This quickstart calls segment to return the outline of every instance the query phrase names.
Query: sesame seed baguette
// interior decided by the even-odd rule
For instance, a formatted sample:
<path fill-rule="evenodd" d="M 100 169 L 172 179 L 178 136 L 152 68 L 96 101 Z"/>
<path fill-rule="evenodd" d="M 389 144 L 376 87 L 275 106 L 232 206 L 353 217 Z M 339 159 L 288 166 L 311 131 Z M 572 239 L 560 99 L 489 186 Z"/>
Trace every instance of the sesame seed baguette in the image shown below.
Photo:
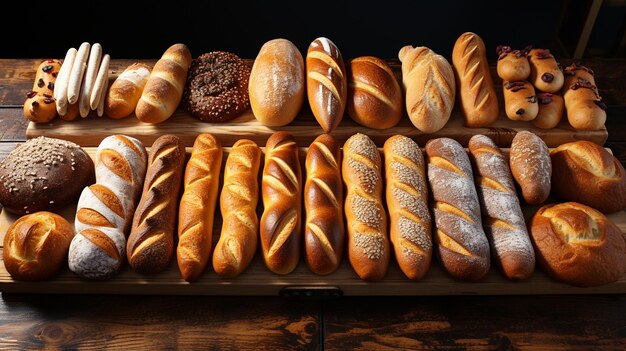
<path fill-rule="evenodd" d="M 304 232 L 306 261 L 312 272 L 321 275 L 329 274 L 337 269 L 343 256 L 345 237 L 345 232 L 343 214 L 343 187 L 340 169 L 341 163 L 341 155 L 340 144 L 331 136 L 326 133 L 316 138 L 309 148 L 306 157 L 306 166 L 307 176 L 304 191 L 304 201 L 306 213 L 305 234 Z"/>
<path fill-rule="evenodd" d="M 404 274 L 410 279 L 419 280 L 427 273 L 430 267 L 432 255 L 432 246 L 431 219 L 428 204 L 428 192 L 423 155 L 417 143 L 405 136 L 395 135 L 388 139 L 384 145 L 386 188 L 386 197 L 390 220 L 390 239 L 394 248 L 396 260 Z"/>
<path fill-rule="evenodd" d="M 298 146 L 291 134 L 284 132 L 276 132 L 267 140 L 265 152 L 265 162 L 262 179 L 262 195 L 264 210 L 260 222 L 260 237 L 263 256 L 266 266 L 273 272 L 279 274 L 287 274 L 293 271 L 299 262 L 301 247 L 301 226 L 302 180 L 300 164 L 298 158 Z"/>
<path fill-rule="evenodd" d="M 488 273 L 490 266 L 490 247 L 482 226 L 480 207 L 472 170 L 468 155 L 461 145 L 455 140 L 448 138 L 431 139 L 425 146 L 427 157 L 427 172 L 433 203 L 431 207 L 433 212 L 435 239 L 440 260 L 444 268 L 450 275 L 459 280 L 474 281 L 480 280 Z"/>
<path fill-rule="evenodd" d="M 359 277 L 366 281 L 374 281 L 382 279 L 386 274 L 390 259 L 390 247 L 387 230 L 387 215 L 383 206 L 383 181 L 381 171 L 381 159 L 379 151 L 373 141 L 364 134 L 359 133 L 350 137 L 345 143 L 343 149 L 342 176 L 346 187 L 345 210 L 348 238 L 348 257 L 351 265 Z"/>

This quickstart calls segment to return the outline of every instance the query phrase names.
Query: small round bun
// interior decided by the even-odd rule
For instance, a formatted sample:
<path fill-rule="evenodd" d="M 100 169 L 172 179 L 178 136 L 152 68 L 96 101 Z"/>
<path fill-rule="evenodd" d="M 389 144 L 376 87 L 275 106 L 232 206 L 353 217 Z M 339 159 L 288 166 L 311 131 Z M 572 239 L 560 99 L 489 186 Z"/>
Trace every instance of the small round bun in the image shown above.
<path fill-rule="evenodd" d="M 551 204 L 540 208 L 533 218 L 531 225 L 531 236 L 539 264 L 544 271 L 554 278 L 569 284 L 583 287 L 604 285 L 619 280 L 626 271 L 626 241 L 620 229 L 602 213 L 590 207 L 574 202 Z"/>
<path fill-rule="evenodd" d="M 206 53 L 193 60 L 189 72 L 183 99 L 183 104 L 187 111 L 202 121 L 216 123 L 229 121 L 239 116 L 249 107 L 248 86 L 251 68 L 236 55 L 229 52 L 218 51 L 216 52 Z"/>
<path fill-rule="evenodd" d="M 62 217 L 53 213 L 43 211 L 21 217 L 8 228 L 4 241 L 3 259 L 6 269 L 14 279 L 31 281 L 51 279 L 65 262 L 69 246 L 74 235 L 74 230 L 71 224 Z"/>

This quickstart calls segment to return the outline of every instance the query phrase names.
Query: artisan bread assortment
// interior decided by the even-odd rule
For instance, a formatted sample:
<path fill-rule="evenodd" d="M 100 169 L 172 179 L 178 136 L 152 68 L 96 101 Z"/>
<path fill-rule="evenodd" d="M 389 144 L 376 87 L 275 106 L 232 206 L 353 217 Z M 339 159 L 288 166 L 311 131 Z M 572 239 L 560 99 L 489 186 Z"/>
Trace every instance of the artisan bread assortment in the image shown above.
<path fill-rule="evenodd" d="M 601 97 L 597 88 L 593 71 L 586 67 L 575 62 L 571 65 L 565 68 L 565 81 L 563 89 L 563 95 L 569 123 L 575 128 L 581 130 L 597 130 L 603 127 L 606 121 L 606 106 Z"/>

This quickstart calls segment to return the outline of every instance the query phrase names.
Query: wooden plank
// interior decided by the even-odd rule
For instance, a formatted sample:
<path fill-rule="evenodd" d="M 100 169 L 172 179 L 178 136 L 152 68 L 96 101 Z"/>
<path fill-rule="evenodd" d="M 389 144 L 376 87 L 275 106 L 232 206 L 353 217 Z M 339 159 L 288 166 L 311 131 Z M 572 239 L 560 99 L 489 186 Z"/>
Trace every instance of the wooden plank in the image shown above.
<path fill-rule="evenodd" d="M 535 296 L 528 298 L 518 296 L 468 297 L 423 297 L 418 299 L 406 297 L 389 299 L 379 298 L 344 298 L 340 300 L 324 302 L 324 337 L 326 350 L 509 350 L 546 350 L 569 351 L 598 350 L 624 350 L 626 343 L 624 328 L 626 324 L 626 295 L 606 296 L 594 295 L 574 296 Z"/>
<path fill-rule="evenodd" d="M 217 350 L 225 349 L 244 350 L 259 350 L 259 345 L 268 350 L 320 350 L 320 301 L 290 301 L 273 297 L 257 297 L 253 299 L 222 297 L 130 296 L 99 296 L 77 295 L 73 296 L 29 295 L 4 294 L 0 302 L 0 350 L 32 350 L 36 349 L 67 350 Z"/>
<path fill-rule="evenodd" d="M 22 108 L 0 108 L 0 142 L 5 142 L 26 141 L 26 131 L 29 121 L 24 117 Z"/>
<path fill-rule="evenodd" d="M 164 272 L 148 276 L 142 276 L 125 267 L 120 274 L 110 281 L 100 282 L 88 282 L 80 279 L 65 267 L 55 279 L 45 282 L 20 282 L 12 279 L 2 264 L 0 268 L 0 291 L 7 292 L 118 294 L 147 294 L 198 295 L 277 295 L 287 287 L 326 288 L 330 289 L 339 288 L 346 295 L 372 296 L 381 295 L 500 295 L 531 294 L 626 294 L 626 275 L 617 282 L 599 287 L 587 288 L 577 288 L 554 281 L 538 269 L 528 281 L 514 283 L 507 280 L 494 267 L 486 278 L 476 283 L 460 282 L 453 279 L 435 261 L 425 279 L 417 283 L 408 280 L 393 261 L 386 277 L 381 282 L 367 283 L 360 280 L 345 257 L 338 271 L 328 276 L 321 277 L 311 273 L 302 260 L 294 272 L 288 275 L 282 276 L 271 273 L 265 266 L 259 249 L 254 260 L 245 272 L 236 279 L 220 279 L 209 266 L 203 277 L 197 282 L 190 284 L 181 279 L 174 259 Z M 0 216 L 0 246 L 8 228 L 18 217 L 4 210 Z M 622 211 L 608 216 L 626 233 L 626 212 Z M 73 223 L 75 214 L 75 203 L 57 212 Z M 214 244 L 218 241 L 222 220 L 217 210 L 213 233 Z M 528 206 L 523 209 L 528 221 L 537 208 Z M 93 157 L 96 148 L 86 146 L 85 150 Z M 306 149 L 301 147 L 300 162 L 304 161 Z M 230 148 L 224 148 L 224 163 Z M 262 207 L 259 203 L 258 214 L 260 219 Z"/>

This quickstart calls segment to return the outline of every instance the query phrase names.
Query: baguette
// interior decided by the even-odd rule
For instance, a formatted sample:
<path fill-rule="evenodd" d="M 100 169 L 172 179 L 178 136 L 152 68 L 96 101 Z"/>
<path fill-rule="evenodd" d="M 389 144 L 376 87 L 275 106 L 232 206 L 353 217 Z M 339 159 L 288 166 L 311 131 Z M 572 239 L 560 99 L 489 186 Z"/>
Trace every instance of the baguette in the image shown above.
<path fill-rule="evenodd" d="M 527 56 L 531 48 L 530 46 L 522 50 L 513 50 L 508 46 L 503 46 L 501 45 L 497 47 L 496 52 L 498 56 L 497 67 L 497 75 L 504 81 L 523 81 L 529 78 L 531 71 L 530 64 Z"/>
<path fill-rule="evenodd" d="M 343 255 L 345 238 L 345 232 L 343 216 L 343 185 L 340 171 L 341 159 L 340 145 L 333 137 L 327 134 L 322 134 L 309 147 L 306 158 L 306 166 L 307 176 L 304 191 L 304 201 L 306 216 L 304 239 L 305 239 L 305 256 L 308 267 L 315 273 L 319 275 L 325 275 L 333 272 L 338 268 Z"/>
<path fill-rule="evenodd" d="M 134 112 L 151 72 L 151 67 L 141 63 L 134 63 L 125 69 L 112 84 L 108 91 L 106 98 L 105 108 L 105 112 L 108 117 L 115 119 L 119 119 L 127 117 Z"/>
<path fill-rule="evenodd" d="M 489 244 L 482 226 L 478 196 L 474 183 L 472 170 L 468 156 L 463 148 L 457 141 L 447 138 L 431 139 L 425 146 L 428 159 L 428 177 L 433 201 L 434 229 L 440 259 L 445 270 L 453 277 L 460 280 L 476 281 L 481 279 L 488 273 L 490 266 Z"/>
<path fill-rule="evenodd" d="M 556 127 L 561 121 L 564 110 L 564 100 L 560 95 L 548 93 L 537 93 L 537 99 L 539 104 L 539 108 L 537 116 L 532 122 L 533 126 L 543 129 L 550 129 Z"/>
<path fill-rule="evenodd" d="M 534 87 L 527 81 L 503 81 L 503 91 L 506 113 L 509 119 L 514 120 L 530 121 L 535 119 L 538 113 L 539 109 Z"/>
<path fill-rule="evenodd" d="M 190 52 L 186 45 L 182 44 L 174 44 L 166 50 L 162 56 L 155 65 L 146 84 L 135 110 L 137 118 L 143 122 L 155 124 L 163 122 L 172 115 L 179 105 L 182 97 L 187 77 L 188 70 L 192 61 L 192 57 Z"/>
<path fill-rule="evenodd" d="M 548 93 L 555 93 L 560 91 L 564 83 L 564 75 L 553 55 L 546 49 L 531 49 L 528 56 L 531 71 L 529 81 L 539 90 Z"/>
<path fill-rule="evenodd" d="M 307 53 L 306 60 L 307 92 L 309 104 L 314 115 L 324 132 L 329 133 L 338 126 L 343 117 L 346 105 L 347 97 L 347 81 L 346 72 L 342 56 L 338 48 L 333 42 L 326 38 L 320 37 L 313 41 L 310 45 Z"/>
<path fill-rule="evenodd" d="M 106 95 L 108 86 L 109 74 L 110 57 L 107 53 L 102 58 L 98 72 L 91 95 L 89 100 L 90 108 L 93 110 L 97 110 L 100 103 Z M 98 117 L 102 115 L 101 113 L 98 113 Z"/>
<path fill-rule="evenodd" d="M 117 273 L 125 259 L 126 238 L 143 182 L 146 170 L 147 156 L 145 148 L 139 140 L 121 135 L 115 135 L 106 138 L 101 142 L 96 153 L 95 169 L 96 177 L 96 184 L 86 187 L 79 198 L 74 225 L 77 233 L 70 245 L 68 257 L 69 268 L 81 277 L 89 279 L 108 279 Z"/>
<path fill-rule="evenodd" d="M 426 182 L 424 159 L 419 147 L 412 139 L 399 135 L 388 138 L 384 145 L 386 184 L 386 197 L 390 220 L 390 239 L 394 249 L 397 262 L 404 274 L 411 280 L 418 280 L 424 277 L 430 267 L 432 256 L 432 246 L 431 219 L 428 204 L 428 190 Z"/>
<path fill-rule="evenodd" d="M 546 201 L 551 191 L 551 182 L 552 168 L 550 156 L 547 146 L 543 140 L 533 133 L 526 131 L 521 131 L 516 134 L 512 141 L 510 152 L 510 165 L 513 177 L 520 186 L 524 200 L 529 204 L 534 205 L 538 205 Z"/>
<path fill-rule="evenodd" d="M 287 274 L 294 270 L 299 261 L 301 248 L 301 207 L 302 185 L 300 164 L 298 158 L 298 146 L 292 136 L 285 132 L 276 132 L 267 140 L 262 182 L 262 196 L 264 208 L 260 223 L 260 236 L 263 255 L 266 266 L 273 272 L 279 274 Z"/>
<path fill-rule="evenodd" d="M 200 134 L 195 140 L 190 160 L 187 164 L 184 179 L 184 192 L 180 202 L 179 210 L 177 258 L 178 267 L 184 280 L 191 282 L 197 280 L 203 273 L 209 261 L 211 252 L 214 217 L 218 191 L 220 170 L 222 161 L 222 147 L 218 140 L 211 134 Z"/>
<path fill-rule="evenodd" d="M 83 78 L 86 68 L 90 49 L 91 45 L 87 42 L 83 42 L 79 48 L 69 77 L 67 95 L 67 100 L 69 104 L 74 104 L 78 102 L 80 93 L 81 86 Z"/>
<path fill-rule="evenodd" d="M 595 82 L 594 75 L 592 70 L 575 62 L 571 65 L 565 68 L 565 79 L 563 95 L 568 121 L 576 130 L 597 130 L 604 127 L 606 120 L 606 105 L 602 100 Z"/>
<path fill-rule="evenodd" d="M 142 273 L 155 273 L 164 270 L 170 263 L 173 251 L 176 219 L 177 202 L 182 180 L 182 175 L 185 158 L 185 148 L 180 139 L 173 135 L 161 135 L 153 144 L 150 150 L 145 182 L 142 195 L 134 215 L 132 226 L 126 249 L 129 265 L 136 271 Z"/>
<path fill-rule="evenodd" d="M 55 84 L 54 95 L 53 95 L 56 101 L 56 105 L 57 113 L 61 116 L 67 114 L 68 107 L 67 98 L 67 93 L 69 81 L 69 77 L 71 73 L 73 64 L 75 60 L 78 51 L 74 48 L 70 48 L 67 52 L 60 70 L 59 71 Z"/>
<path fill-rule="evenodd" d="M 348 238 L 348 257 L 351 265 L 359 277 L 366 281 L 373 281 L 380 280 L 386 275 L 390 258 L 390 246 L 387 231 L 387 215 L 383 206 L 383 181 L 381 173 L 381 158 L 378 150 L 372 140 L 364 134 L 359 133 L 350 137 L 345 143 L 343 149 L 342 174 L 346 189 L 345 210 Z"/>
<path fill-rule="evenodd" d="M 86 118 L 90 111 L 90 98 L 95 84 L 99 66 L 102 59 L 102 48 L 100 44 L 96 43 L 91 46 L 91 48 L 85 74 L 81 87 L 81 91 L 79 99 L 79 109 L 81 117 Z"/>
<path fill-rule="evenodd" d="M 469 142 L 469 149 L 474 169 L 476 187 L 481 207 L 483 226 L 492 250 L 491 254 L 498 263 L 503 273 L 508 279 L 517 280 L 527 279 L 534 272 L 535 256 L 508 163 L 501 151 L 489 137 L 482 135 L 474 135 Z"/>
<path fill-rule="evenodd" d="M 258 244 L 258 235 L 259 223 L 256 211 L 259 193 L 258 180 L 258 174 L 260 169 L 261 149 L 253 141 L 240 139 L 233 146 L 227 159 L 224 171 L 224 183 L 220 197 L 220 205 L 223 221 L 220 238 L 215 247 L 212 261 L 215 272 L 220 276 L 226 278 L 234 278 L 243 272 L 248 266 L 254 257 Z"/>
<path fill-rule="evenodd" d="M 454 70 L 456 74 L 459 99 L 460 106 L 465 116 L 465 122 L 466 126 L 473 128 L 488 126 L 497 120 L 499 111 L 497 98 L 491 76 L 487 59 L 485 46 L 481 38 L 474 33 L 468 32 L 461 35 L 457 40 L 454 46 L 452 54 L 452 62 Z"/>

